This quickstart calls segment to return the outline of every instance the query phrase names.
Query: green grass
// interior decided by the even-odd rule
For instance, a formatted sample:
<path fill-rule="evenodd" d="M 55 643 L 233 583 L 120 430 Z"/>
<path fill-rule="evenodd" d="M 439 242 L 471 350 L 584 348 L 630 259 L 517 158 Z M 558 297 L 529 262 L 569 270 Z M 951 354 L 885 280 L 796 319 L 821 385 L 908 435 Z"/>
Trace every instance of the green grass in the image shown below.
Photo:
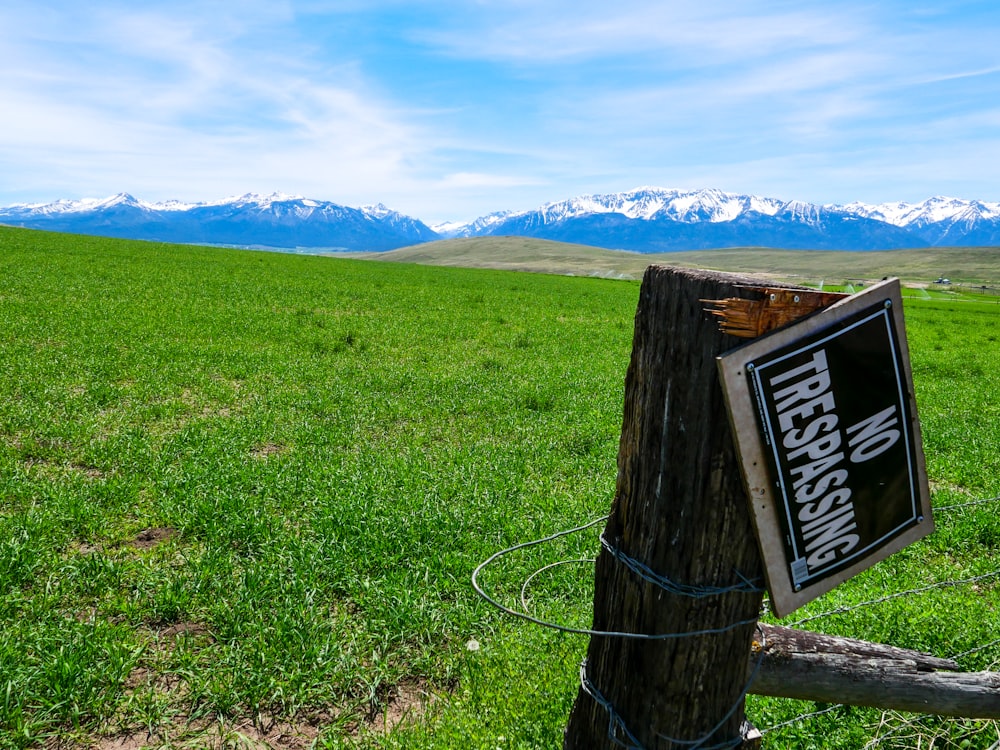
<path fill-rule="evenodd" d="M 606 514 L 611 498 L 638 283 L 175 246 L 0 229 L 0 748 L 81 747 L 131 735 L 153 747 L 557 748 L 576 690 L 585 639 L 540 629 L 496 612 L 472 592 L 472 568 L 499 550 Z M 906 304 L 914 373 L 936 505 L 1000 495 L 996 304 L 913 299 Z M 890 601 L 810 623 L 810 627 L 950 655 L 996 638 L 996 581 Z M 936 533 L 810 606 L 802 616 L 927 584 L 1000 568 L 1000 513 L 987 504 L 941 514 Z M 769 735 L 769 747 L 860 747 L 876 733 L 883 712 L 845 708 Z M 569 624 L 588 625 L 591 568 L 580 563 L 555 568 L 533 579 L 528 595 L 535 612 Z M 590 557 L 598 548 L 596 528 L 511 558 L 485 573 L 484 584 L 513 601 L 527 575 L 548 562 Z M 922 719 L 899 736 L 943 746 L 989 747 L 994 724 Z M 803 712 L 797 702 L 750 698 L 749 713 L 758 726 L 767 727 Z M 969 669 L 999 668 L 995 647 L 962 659 Z M 413 719 L 393 727 L 394 716 L 411 703 Z"/>
<path fill-rule="evenodd" d="M 247 721 L 259 716 L 322 718 L 321 746 L 379 744 L 365 729 L 401 685 L 411 680 L 445 696 L 481 690 L 468 671 L 488 669 L 491 692 L 528 665 L 548 663 L 549 635 L 533 633 L 526 643 L 519 628 L 481 602 L 468 585 L 471 569 L 497 549 L 605 510 L 613 488 L 623 369 L 629 350 L 637 286 L 594 280 L 379 265 L 321 258 L 152 245 L 1 230 L 0 359 L 0 615 L 5 623 L 0 637 L 2 745 L 27 746 L 46 738 L 141 728 L 168 735 L 174 725 L 208 720 Z M 135 541 L 147 529 L 169 529 L 160 543 L 144 548 Z M 548 745 L 560 733 L 559 721 L 544 722 Z M 523 652 L 515 658 L 498 645 L 512 642 Z M 519 724 L 505 704 L 502 726 Z M 473 637 L 484 645 L 477 655 L 464 646 Z M 533 639 L 539 650 L 525 661 L 523 650 Z M 572 683 L 572 667 L 558 678 Z"/>

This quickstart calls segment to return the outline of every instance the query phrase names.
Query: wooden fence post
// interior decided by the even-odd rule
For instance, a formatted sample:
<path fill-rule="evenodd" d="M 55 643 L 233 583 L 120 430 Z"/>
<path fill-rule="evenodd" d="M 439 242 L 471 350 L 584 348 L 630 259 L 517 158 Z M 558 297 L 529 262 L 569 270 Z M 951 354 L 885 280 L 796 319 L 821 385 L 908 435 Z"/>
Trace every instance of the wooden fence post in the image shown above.
<path fill-rule="evenodd" d="M 595 568 L 594 631 L 648 634 L 651 639 L 593 635 L 581 673 L 581 687 L 565 731 L 565 750 L 623 747 L 653 749 L 752 746 L 744 716 L 743 699 L 754 663 L 747 664 L 762 600 L 763 573 L 717 371 L 716 356 L 740 344 L 740 340 L 720 332 L 715 320 L 704 312 L 703 300 L 747 296 L 743 286 L 759 285 L 759 280 L 719 273 L 651 266 L 644 275 L 636 316 L 632 359 L 626 376 L 624 413 L 615 496 Z"/>

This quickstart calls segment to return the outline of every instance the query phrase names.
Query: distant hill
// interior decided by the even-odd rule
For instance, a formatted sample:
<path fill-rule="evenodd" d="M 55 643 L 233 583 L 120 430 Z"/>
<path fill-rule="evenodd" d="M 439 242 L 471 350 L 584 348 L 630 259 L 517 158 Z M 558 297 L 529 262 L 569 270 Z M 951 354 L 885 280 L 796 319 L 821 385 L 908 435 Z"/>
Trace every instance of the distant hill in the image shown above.
<path fill-rule="evenodd" d="M 210 203 L 147 203 L 125 193 L 102 200 L 62 201 L 46 204 L 22 204 L 0 208 L 0 223 L 29 228 L 146 240 L 308 250 L 386 251 L 447 238 L 516 236 L 643 253 L 674 252 L 715 248 L 762 247 L 792 249 L 864 251 L 923 247 L 1000 245 L 1000 204 L 936 197 L 917 204 L 900 203 L 831 205 L 825 206 L 710 190 L 684 191 L 649 187 L 620 193 L 583 196 L 520 212 L 499 211 L 468 222 L 431 226 L 381 205 L 354 209 L 330 202 L 277 194 L 266 197 L 252 194 Z"/>
<path fill-rule="evenodd" d="M 444 240 L 378 254 L 355 254 L 351 256 L 383 261 L 527 271 L 608 278 L 639 279 L 650 264 L 671 265 L 727 271 L 804 284 L 841 283 L 847 280 L 876 280 L 888 276 L 897 276 L 912 282 L 931 283 L 942 276 L 961 283 L 1000 285 L 1000 247 L 950 247 L 890 250 L 881 252 L 859 251 L 808 251 L 753 247 L 653 254 L 618 251 L 523 237 L 479 237 Z"/>

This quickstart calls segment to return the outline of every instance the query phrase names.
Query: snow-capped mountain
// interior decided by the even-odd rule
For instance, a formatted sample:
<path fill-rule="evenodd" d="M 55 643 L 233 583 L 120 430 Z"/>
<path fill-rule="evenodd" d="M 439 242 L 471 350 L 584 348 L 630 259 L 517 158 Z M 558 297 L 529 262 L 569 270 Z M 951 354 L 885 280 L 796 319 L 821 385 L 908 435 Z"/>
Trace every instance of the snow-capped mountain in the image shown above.
<path fill-rule="evenodd" d="M 521 235 L 642 252 L 658 252 L 738 246 L 759 246 L 818 249 L 873 249 L 924 246 L 929 243 L 881 220 L 864 217 L 833 206 L 824 207 L 802 202 L 728 193 L 720 190 L 686 191 L 647 187 L 621 193 L 584 196 L 542 206 L 538 210 L 495 214 L 450 229 L 447 236 Z"/>
<path fill-rule="evenodd" d="M 934 197 L 917 204 L 900 203 L 828 205 L 729 193 L 717 189 L 685 190 L 645 187 L 619 193 L 581 196 L 544 205 L 532 211 L 498 211 L 465 223 L 438 224 L 433 228 L 381 205 L 354 208 L 298 196 L 250 194 L 209 203 L 145 203 L 125 193 L 101 200 L 62 201 L 46 204 L 22 204 L 0 209 L 0 223 L 59 231 L 178 242 L 362 250 L 386 250 L 447 237 L 519 235 L 642 252 L 757 246 L 785 248 L 863 250 L 952 245 L 1000 245 L 1000 203 Z"/>
<path fill-rule="evenodd" d="M 548 204 L 532 211 L 494 213 L 467 224 L 438 228 L 445 236 L 522 235 L 647 252 L 739 246 L 762 246 L 786 248 L 866 250 L 943 245 L 1000 245 L 1000 205 L 946 198 L 932 198 L 922 203 L 823 205 L 730 193 L 713 189 L 690 191 L 645 187 L 621 193 L 583 196 Z"/>
<path fill-rule="evenodd" d="M 843 208 L 865 216 L 878 219 L 907 229 L 926 240 L 929 244 L 937 246 L 956 245 L 962 246 L 995 245 L 1000 244 L 1000 203 L 992 203 L 943 197 L 934 197 L 917 204 L 897 203 L 887 203 L 872 205 L 853 203 Z"/>
<path fill-rule="evenodd" d="M 432 229 L 442 236 L 447 238 L 485 236 L 495 233 L 490 230 L 512 216 L 523 215 L 512 211 L 500 211 L 480 217 L 471 222 L 466 223 L 454 222 L 433 225 Z"/>
<path fill-rule="evenodd" d="M 124 193 L 103 200 L 61 201 L 48 204 L 22 204 L 0 209 L 0 223 L 56 231 L 159 241 L 242 245 L 284 248 L 307 247 L 338 248 L 352 250 L 387 250 L 437 239 L 438 235 L 421 222 L 393 211 L 381 205 L 359 209 L 328 202 L 276 193 L 268 196 L 250 194 L 209 203 L 146 203 Z"/>

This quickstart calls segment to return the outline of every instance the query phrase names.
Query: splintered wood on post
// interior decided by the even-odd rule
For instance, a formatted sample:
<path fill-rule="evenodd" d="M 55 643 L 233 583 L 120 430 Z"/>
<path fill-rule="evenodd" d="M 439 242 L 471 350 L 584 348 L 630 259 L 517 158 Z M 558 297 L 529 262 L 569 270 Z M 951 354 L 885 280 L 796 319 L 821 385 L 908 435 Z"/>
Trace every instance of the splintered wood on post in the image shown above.
<path fill-rule="evenodd" d="M 752 287 L 747 289 L 755 294 L 754 298 L 733 297 L 716 300 L 701 300 L 710 307 L 705 310 L 718 318 L 720 328 L 724 333 L 743 338 L 754 338 L 801 318 L 817 310 L 824 308 L 849 295 L 838 293 L 829 293 L 798 289 Z"/>

